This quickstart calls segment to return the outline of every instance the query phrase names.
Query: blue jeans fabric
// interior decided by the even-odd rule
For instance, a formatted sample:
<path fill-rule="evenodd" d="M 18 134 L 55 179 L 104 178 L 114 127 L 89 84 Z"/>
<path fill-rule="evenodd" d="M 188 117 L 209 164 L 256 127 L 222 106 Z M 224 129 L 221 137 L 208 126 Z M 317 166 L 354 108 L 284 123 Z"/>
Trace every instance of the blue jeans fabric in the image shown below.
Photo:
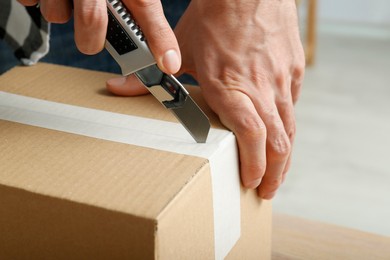
<path fill-rule="evenodd" d="M 70 66 L 94 70 L 110 72 L 116 73 L 120 73 L 120 68 L 106 50 L 104 50 L 100 53 L 92 56 L 82 54 L 78 51 L 74 42 L 73 29 L 73 18 L 71 21 L 65 24 L 51 24 L 50 52 L 40 61 Z M 165 14 L 171 26 L 174 27 L 191 0 L 162 0 Z M 0 40 L 0 74 L 21 63 L 13 56 L 12 49 Z M 184 77 L 184 81 L 191 83 L 191 80 L 186 80 Z"/>

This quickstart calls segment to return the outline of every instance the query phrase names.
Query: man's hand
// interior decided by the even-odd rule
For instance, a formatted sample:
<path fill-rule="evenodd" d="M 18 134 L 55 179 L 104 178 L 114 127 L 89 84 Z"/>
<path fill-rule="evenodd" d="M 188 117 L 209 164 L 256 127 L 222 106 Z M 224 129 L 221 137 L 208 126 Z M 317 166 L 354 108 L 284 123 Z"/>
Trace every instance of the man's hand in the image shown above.
<path fill-rule="evenodd" d="M 266 199 L 271 199 L 284 179 L 290 165 L 291 151 L 295 135 L 294 104 L 298 97 L 304 73 L 304 54 L 299 35 L 297 13 L 294 0 L 276 1 L 264 1 L 256 0 L 242 1 L 194 0 L 190 5 L 175 30 L 182 52 L 184 62 L 181 72 L 191 73 L 199 82 L 205 99 L 209 105 L 218 115 L 223 124 L 235 133 L 239 148 L 241 168 L 241 181 L 246 188 L 257 188 L 259 196 Z"/>
<path fill-rule="evenodd" d="M 101 51 L 104 47 L 108 20 L 107 13 L 106 0 L 73 0 L 73 6 L 71 1 L 67 0 L 19 0 L 19 2 L 27 6 L 36 5 L 39 1 L 41 11 L 43 15 L 48 22 L 59 23 L 66 23 L 71 17 L 73 7 L 75 30 L 75 41 L 77 46 L 80 51 L 86 54 L 95 54 Z M 179 70 L 181 63 L 180 51 L 174 34 L 165 18 L 160 0 L 123 0 L 123 2 L 128 8 L 143 31 L 148 41 L 149 46 L 157 62 L 160 69 L 169 74 L 175 73 Z"/>
<path fill-rule="evenodd" d="M 257 189 L 260 198 L 271 199 L 283 181 L 290 164 L 292 146 L 295 135 L 294 105 L 299 95 L 304 73 L 304 54 L 299 35 L 297 13 L 294 0 L 279 1 L 241 0 L 193 0 L 184 14 L 175 30 L 183 56 L 183 65 L 179 73 L 189 73 L 198 80 L 204 97 L 208 104 L 218 115 L 223 124 L 235 133 L 239 147 L 242 184 L 248 188 Z M 113 92 L 120 95 L 134 95 L 147 93 L 134 77 L 109 80 L 107 86 Z"/>

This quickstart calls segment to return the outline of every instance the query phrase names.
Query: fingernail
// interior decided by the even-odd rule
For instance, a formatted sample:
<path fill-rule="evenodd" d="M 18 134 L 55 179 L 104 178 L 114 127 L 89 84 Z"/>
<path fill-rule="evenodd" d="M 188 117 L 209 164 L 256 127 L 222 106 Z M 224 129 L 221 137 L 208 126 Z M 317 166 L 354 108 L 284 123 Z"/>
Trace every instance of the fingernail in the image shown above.
<path fill-rule="evenodd" d="M 258 187 L 260 185 L 262 178 L 257 178 L 259 179 L 256 179 L 252 181 L 248 182 L 244 184 L 245 187 L 250 189 L 254 189 Z"/>
<path fill-rule="evenodd" d="M 119 87 L 125 84 L 126 80 L 126 77 L 119 77 L 117 78 L 112 78 L 108 80 L 107 79 L 107 84 L 111 86 L 118 87 Z"/>
<path fill-rule="evenodd" d="M 171 74 L 173 74 L 179 71 L 181 64 L 180 59 L 178 54 L 175 50 L 171 49 L 173 50 L 168 50 L 164 55 L 162 59 L 162 64 L 166 71 L 167 72 Z"/>

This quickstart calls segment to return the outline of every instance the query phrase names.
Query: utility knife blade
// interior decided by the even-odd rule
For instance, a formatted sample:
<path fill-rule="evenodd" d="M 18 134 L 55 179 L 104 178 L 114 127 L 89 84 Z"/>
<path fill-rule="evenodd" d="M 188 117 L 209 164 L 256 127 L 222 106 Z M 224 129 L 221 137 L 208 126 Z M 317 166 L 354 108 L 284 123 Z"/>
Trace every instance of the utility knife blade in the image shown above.
<path fill-rule="evenodd" d="M 121 68 L 122 72 L 124 76 L 134 73 L 144 85 L 161 104 L 166 108 L 170 110 L 198 143 L 202 143 L 206 142 L 210 126 L 209 119 L 191 97 L 187 91 L 179 81 L 172 75 L 165 74 L 157 67 L 156 62 L 146 42 L 144 35 L 130 13 L 121 1 L 115 0 L 106 0 L 107 4 L 108 20 L 108 24 L 105 47 Z"/>

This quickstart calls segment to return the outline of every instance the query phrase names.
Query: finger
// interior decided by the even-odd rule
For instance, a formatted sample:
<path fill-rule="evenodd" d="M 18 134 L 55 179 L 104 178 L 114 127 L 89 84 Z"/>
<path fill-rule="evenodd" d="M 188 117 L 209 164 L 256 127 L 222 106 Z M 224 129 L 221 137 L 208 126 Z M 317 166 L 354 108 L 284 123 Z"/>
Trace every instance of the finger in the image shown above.
<path fill-rule="evenodd" d="M 181 63 L 181 59 L 180 52 L 176 38 L 164 15 L 161 3 L 159 0 L 128 0 L 124 1 L 126 5 L 131 11 L 146 37 L 149 46 L 157 62 L 157 64 L 161 70 L 168 74 L 175 74 L 180 69 Z"/>
<path fill-rule="evenodd" d="M 292 75 L 291 80 L 291 92 L 287 93 L 291 95 L 283 99 L 279 99 L 280 101 L 278 104 L 278 110 L 284 124 L 286 132 L 290 140 L 291 147 L 293 145 L 296 134 L 296 123 L 295 116 L 294 105 L 297 101 L 300 95 L 302 84 L 304 78 L 305 62 L 303 58 L 302 61 L 293 67 L 291 75 Z M 284 170 L 282 178 L 282 183 L 285 181 L 287 173 L 290 169 L 292 158 L 291 152 Z"/>
<path fill-rule="evenodd" d="M 305 64 L 304 63 L 304 58 L 300 65 L 298 65 L 294 66 L 292 70 L 291 90 L 293 104 L 295 104 L 297 101 L 300 95 L 304 77 L 304 73 L 305 67 L 304 69 Z"/>
<path fill-rule="evenodd" d="M 269 104 L 268 106 L 263 98 L 262 103 L 259 113 L 265 124 L 267 129 L 267 144 L 266 148 L 267 168 L 261 183 L 258 189 L 259 196 L 265 199 L 271 199 L 282 182 L 283 172 L 284 170 L 291 151 L 291 146 L 290 141 L 287 135 L 275 104 Z"/>
<path fill-rule="evenodd" d="M 56 23 L 65 23 L 70 19 L 72 11 L 72 6 L 70 1 L 66 0 L 43 0 L 41 1 L 40 2 L 40 9 L 42 14 L 46 20 L 46 21 Z"/>
<path fill-rule="evenodd" d="M 18 2 L 25 6 L 33 6 L 37 4 L 38 4 L 39 0 L 18 0 Z"/>
<path fill-rule="evenodd" d="M 267 167 L 262 182 L 259 187 L 258 192 L 259 196 L 265 199 L 271 199 L 274 195 L 281 184 L 283 179 L 283 173 L 288 159 L 290 155 L 290 150 L 291 145 L 286 134 L 285 135 L 283 127 L 271 128 L 273 127 L 267 127 L 268 138 L 267 141 Z"/>
<path fill-rule="evenodd" d="M 260 183 L 264 174 L 266 166 L 266 154 L 265 150 L 266 144 L 266 135 L 267 135 L 265 127 L 250 99 L 244 94 L 240 92 L 234 92 L 232 91 L 227 94 L 211 95 L 206 95 L 206 100 L 211 107 L 218 115 L 223 124 L 235 133 L 239 150 L 240 164 L 240 171 L 243 187 L 255 189 Z"/>
<path fill-rule="evenodd" d="M 106 35 L 107 23 L 108 19 L 107 15 L 106 2 L 103 0 L 79 0 L 74 2 L 74 15 L 75 37 L 75 41 L 77 46 L 79 50 L 85 54 L 95 54 L 99 52 L 104 48 L 104 44 Z"/>
<path fill-rule="evenodd" d="M 293 100 L 290 94 L 288 96 L 281 100 L 277 100 L 276 104 L 277 104 L 278 109 L 280 117 L 283 122 L 284 128 L 289 140 L 292 148 L 295 139 L 296 133 L 296 125 L 294 107 Z M 291 162 L 291 151 L 289 156 L 282 174 L 282 183 L 283 183 L 286 176 L 286 174 L 290 168 Z"/>
<path fill-rule="evenodd" d="M 138 78 L 133 74 L 126 77 L 122 77 L 109 79 L 106 83 L 106 86 L 108 90 L 112 93 L 116 95 L 123 96 L 135 96 L 148 94 L 149 92 L 138 79 Z"/>
<path fill-rule="evenodd" d="M 283 184 L 286 178 L 288 172 L 290 168 L 292 159 L 292 155 L 291 153 L 286 163 L 286 164 L 285 168 L 282 174 L 282 177 L 281 184 Z"/>

